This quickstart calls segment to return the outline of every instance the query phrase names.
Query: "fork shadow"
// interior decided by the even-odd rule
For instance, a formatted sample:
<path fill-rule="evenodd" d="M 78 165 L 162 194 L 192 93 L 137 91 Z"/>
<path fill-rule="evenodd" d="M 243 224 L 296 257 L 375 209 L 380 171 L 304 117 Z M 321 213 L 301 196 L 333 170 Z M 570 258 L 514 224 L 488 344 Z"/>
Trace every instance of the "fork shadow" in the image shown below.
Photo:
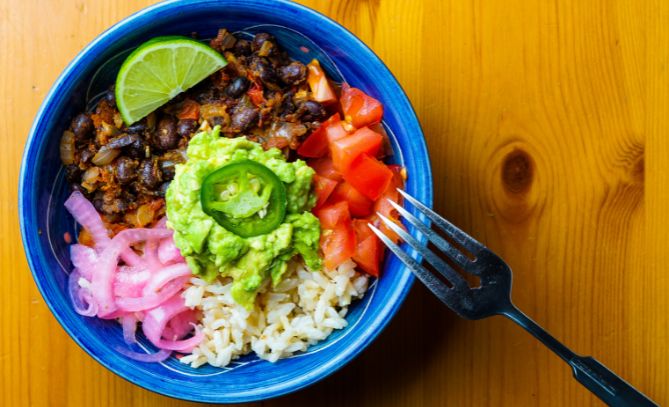
<path fill-rule="evenodd" d="M 323 381 L 295 394 L 290 395 L 262 404 L 274 406 L 338 406 L 379 405 L 396 405 L 401 395 L 401 389 L 415 381 L 420 381 L 429 363 L 435 363 L 434 355 L 439 348 L 448 346 L 450 333 L 458 317 L 441 304 L 424 286 L 416 282 L 405 302 L 395 317 L 371 346 L 352 362 Z"/>

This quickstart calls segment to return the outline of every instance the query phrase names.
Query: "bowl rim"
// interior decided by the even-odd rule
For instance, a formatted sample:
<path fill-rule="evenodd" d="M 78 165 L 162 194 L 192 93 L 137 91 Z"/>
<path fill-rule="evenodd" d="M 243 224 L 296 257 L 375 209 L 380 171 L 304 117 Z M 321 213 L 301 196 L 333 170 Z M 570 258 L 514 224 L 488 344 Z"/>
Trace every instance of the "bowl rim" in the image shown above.
<path fill-rule="evenodd" d="M 64 69 L 54 82 L 36 113 L 25 143 L 19 176 L 18 191 L 19 221 L 24 250 L 33 279 L 50 311 L 72 340 L 91 357 L 111 372 L 131 383 L 152 392 L 177 399 L 209 403 L 230 403 L 260 401 L 292 393 L 311 385 L 329 376 L 357 357 L 381 332 L 395 315 L 407 296 L 414 282 L 414 276 L 404 265 L 400 265 L 401 276 L 391 298 L 391 307 L 379 316 L 372 318 L 365 331 L 342 351 L 306 374 L 298 376 L 289 381 L 231 396 L 229 394 L 216 399 L 202 395 L 177 393 L 165 388 L 158 389 L 128 376 L 125 371 L 116 368 L 94 352 L 83 342 L 65 322 L 50 298 L 46 294 L 44 285 L 36 273 L 36 261 L 38 257 L 31 245 L 32 240 L 26 222 L 28 216 L 26 201 L 30 199 L 24 187 L 28 169 L 27 159 L 36 146 L 36 131 L 40 127 L 46 112 L 60 88 L 68 81 L 70 76 L 84 57 L 101 43 L 106 42 L 107 38 L 124 29 L 140 17 L 183 5 L 183 0 L 167 0 L 142 9 L 129 15 L 105 30 L 84 47 Z M 279 6 L 292 8 L 317 20 L 321 20 L 337 29 L 346 37 L 345 42 L 354 42 L 365 55 L 379 63 L 382 70 L 381 74 L 387 77 L 398 87 L 402 97 L 406 99 L 410 115 L 420 132 L 420 137 L 415 137 L 413 143 L 417 143 L 418 149 L 424 153 L 424 172 L 421 177 L 430 181 L 422 191 L 422 200 L 428 207 L 432 207 L 433 197 L 432 173 L 429 154 L 421 126 L 414 109 L 402 86 L 385 64 L 366 44 L 345 27 L 326 15 L 307 7 L 289 0 L 273 0 Z M 215 0 L 191 0 L 187 3 L 210 4 L 224 6 L 227 1 Z M 250 7 L 261 2 L 254 0 L 244 2 Z"/>

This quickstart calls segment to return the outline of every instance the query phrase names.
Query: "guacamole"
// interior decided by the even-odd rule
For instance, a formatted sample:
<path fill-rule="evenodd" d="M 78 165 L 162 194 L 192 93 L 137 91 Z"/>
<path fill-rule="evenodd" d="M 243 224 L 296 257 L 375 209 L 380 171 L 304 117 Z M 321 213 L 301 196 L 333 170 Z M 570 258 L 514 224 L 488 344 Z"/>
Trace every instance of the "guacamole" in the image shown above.
<path fill-rule="evenodd" d="M 279 149 L 264 150 L 260 145 L 243 137 L 230 139 L 219 136 L 219 126 L 210 131 L 202 132 L 193 137 L 187 149 L 188 162 L 176 166 L 176 174 L 166 194 L 168 227 L 174 230 L 174 240 L 193 272 L 210 281 L 219 275 L 233 278 L 232 295 L 235 301 L 248 308 L 252 307 L 258 291 L 267 280 L 276 286 L 282 279 L 287 269 L 287 262 L 299 254 L 310 269 L 321 269 L 321 261 L 318 251 L 320 224 L 317 218 L 309 212 L 315 203 L 315 196 L 311 191 L 312 179 L 314 172 L 304 161 L 287 162 Z M 201 199 L 201 190 L 206 177 L 227 165 L 249 161 L 260 164 L 270 170 L 285 187 L 285 218 L 272 230 L 252 237 L 243 237 L 225 228 L 203 210 Z"/>

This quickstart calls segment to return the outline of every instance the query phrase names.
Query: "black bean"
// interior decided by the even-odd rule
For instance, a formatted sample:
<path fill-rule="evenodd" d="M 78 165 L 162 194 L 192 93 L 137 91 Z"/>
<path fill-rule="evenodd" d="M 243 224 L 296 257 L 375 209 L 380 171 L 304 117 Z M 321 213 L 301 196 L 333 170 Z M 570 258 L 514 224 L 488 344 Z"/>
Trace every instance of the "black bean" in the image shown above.
<path fill-rule="evenodd" d="M 230 119 L 229 117 L 217 116 L 213 116 L 209 121 L 211 126 L 213 127 L 218 125 L 224 128 L 228 127 L 230 123 Z"/>
<path fill-rule="evenodd" d="M 177 127 L 175 118 L 171 116 L 165 116 L 159 121 L 156 136 L 154 140 L 155 144 L 159 149 L 166 150 L 174 148 L 178 145 L 179 141 L 179 136 L 177 133 Z"/>
<path fill-rule="evenodd" d="M 139 164 L 136 160 L 123 156 L 118 158 L 115 162 L 116 168 L 116 176 L 120 184 L 128 184 L 136 177 L 137 173 L 137 168 Z"/>
<path fill-rule="evenodd" d="M 304 115 L 302 116 L 302 120 L 307 121 L 318 121 L 323 119 L 328 114 L 321 103 L 314 101 L 308 100 L 302 104 L 302 110 L 304 111 Z"/>
<path fill-rule="evenodd" d="M 237 55 L 247 56 L 251 54 L 252 50 L 251 49 L 251 43 L 248 41 L 244 39 L 238 39 L 234 47 L 234 53 Z"/>
<path fill-rule="evenodd" d="M 161 180 L 161 173 L 160 169 L 157 164 L 154 160 L 145 160 L 141 162 L 139 174 L 139 179 L 142 184 L 148 188 L 155 188 L 160 184 Z"/>
<path fill-rule="evenodd" d="M 140 133 L 146 130 L 146 124 L 142 122 L 138 122 L 128 127 L 126 131 L 129 133 L 136 134 Z"/>
<path fill-rule="evenodd" d="M 295 113 L 296 109 L 296 107 L 292 99 L 292 95 L 284 95 L 284 97 L 282 101 L 279 109 L 279 113 L 281 117 Z"/>
<path fill-rule="evenodd" d="M 255 52 L 259 51 L 265 41 L 275 42 L 274 41 L 274 37 L 271 35 L 267 33 L 259 33 L 255 35 L 251 45 L 253 52 Z"/>
<path fill-rule="evenodd" d="M 291 86 L 297 85 L 303 82 L 306 78 L 307 74 L 307 70 L 305 66 L 299 62 L 295 61 L 285 66 L 280 67 L 278 70 L 279 77 L 284 84 Z"/>
<path fill-rule="evenodd" d="M 271 88 L 276 86 L 277 78 L 276 73 L 274 69 L 269 62 L 268 62 L 263 58 L 254 58 L 251 64 L 251 69 L 256 76 L 260 78 L 263 83 L 267 86 Z"/>
<path fill-rule="evenodd" d="M 125 148 L 127 155 L 135 159 L 139 159 L 145 157 L 145 152 L 146 142 L 142 138 L 138 137 L 133 143 Z"/>
<path fill-rule="evenodd" d="M 164 182 L 160 187 L 157 193 L 159 194 L 157 195 L 163 197 L 166 195 L 168 187 L 169 187 L 170 183 L 171 182 Z"/>
<path fill-rule="evenodd" d="M 177 132 L 180 137 L 190 137 L 190 135 L 196 131 L 197 127 L 197 121 L 193 119 L 183 119 L 178 121 L 177 128 Z"/>
<path fill-rule="evenodd" d="M 85 141 L 91 134 L 94 126 L 92 119 L 85 114 L 81 113 L 72 120 L 71 127 L 77 141 Z"/>
<path fill-rule="evenodd" d="M 233 98 L 238 98 L 244 94 L 247 90 L 249 86 L 249 81 L 245 77 L 237 77 L 226 87 L 224 92 L 229 96 Z"/>
<path fill-rule="evenodd" d="M 185 162 L 185 152 L 177 150 L 170 150 L 163 155 L 159 158 L 160 168 L 162 173 L 162 177 L 163 181 L 168 181 L 172 180 L 175 174 L 175 165 Z"/>
<path fill-rule="evenodd" d="M 102 191 L 97 191 L 93 197 L 92 202 L 94 206 L 99 212 L 103 212 L 104 202 L 104 195 Z"/>
<path fill-rule="evenodd" d="M 136 134 L 123 134 L 110 140 L 106 145 L 106 147 L 112 149 L 123 148 L 131 145 L 135 143 L 140 137 Z"/>
<path fill-rule="evenodd" d="M 168 160 L 164 160 L 160 162 L 160 166 L 163 177 L 163 180 L 171 181 L 174 178 L 175 174 L 175 167 L 176 163 L 172 161 Z"/>
<path fill-rule="evenodd" d="M 235 108 L 232 114 L 231 119 L 231 127 L 239 131 L 243 131 L 250 127 L 258 118 L 258 111 L 256 108 L 245 103 L 239 103 Z"/>

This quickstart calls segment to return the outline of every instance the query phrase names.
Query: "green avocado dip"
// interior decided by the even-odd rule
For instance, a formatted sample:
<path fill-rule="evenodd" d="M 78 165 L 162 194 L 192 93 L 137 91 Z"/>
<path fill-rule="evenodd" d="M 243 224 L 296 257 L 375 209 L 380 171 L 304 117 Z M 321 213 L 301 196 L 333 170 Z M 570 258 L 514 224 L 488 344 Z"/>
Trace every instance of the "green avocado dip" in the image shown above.
<path fill-rule="evenodd" d="M 232 139 L 220 137 L 218 125 L 212 130 L 199 133 L 189 142 L 186 163 L 177 165 L 175 177 L 166 193 L 168 227 L 174 230 L 174 240 L 193 272 L 210 281 L 219 275 L 233 278 L 232 295 L 234 300 L 247 308 L 252 308 L 257 293 L 267 280 L 277 286 L 287 270 L 289 260 L 299 254 L 310 269 L 321 269 L 318 247 L 320 235 L 320 224 L 317 218 L 309 212 L 315 203 L 315 196 L 311 191 L 313 171 L 304 161 L 287 162 L 281 151 L 274 148 L 266 151 L 258 144 L 241 137 Z"/>

